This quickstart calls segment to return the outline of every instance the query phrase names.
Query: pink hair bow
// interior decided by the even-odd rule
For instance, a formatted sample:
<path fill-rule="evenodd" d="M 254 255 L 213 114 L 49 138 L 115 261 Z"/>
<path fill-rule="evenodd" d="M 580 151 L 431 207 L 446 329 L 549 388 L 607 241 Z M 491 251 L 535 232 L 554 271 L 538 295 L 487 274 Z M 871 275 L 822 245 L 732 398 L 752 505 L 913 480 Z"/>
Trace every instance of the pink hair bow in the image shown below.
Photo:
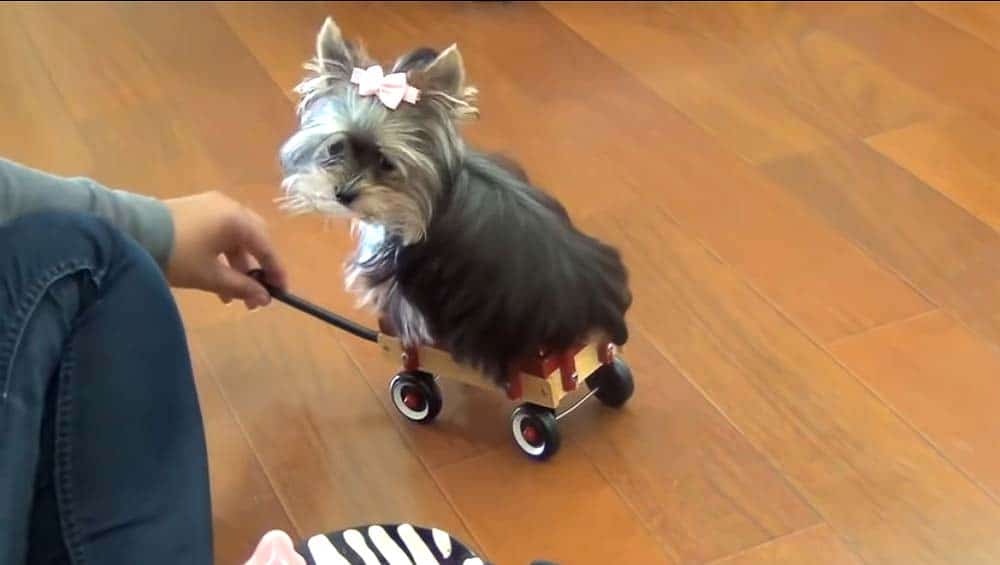
<path fill-rule="evenodd" d="M 351 77 L 351 82 L 359 86 L 359 93 L 363 96 L 375 95 L 387 108 L 396 109 L 403 100 L 415 105 L 419 98 L 419 90 L 407 84 L 406 73 L 395 73 L 384 75 L 381 66 L 375 65 L 366 69 L 354 68 Z"/>

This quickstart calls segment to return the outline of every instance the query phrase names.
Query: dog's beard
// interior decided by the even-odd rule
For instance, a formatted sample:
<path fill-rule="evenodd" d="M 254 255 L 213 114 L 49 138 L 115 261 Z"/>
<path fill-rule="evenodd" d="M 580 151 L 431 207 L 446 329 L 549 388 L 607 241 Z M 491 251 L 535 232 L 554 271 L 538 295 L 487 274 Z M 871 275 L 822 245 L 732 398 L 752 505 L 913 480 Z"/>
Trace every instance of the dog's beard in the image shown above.
<path fill-rule="evenodd" d="M 314 213 L 330 216 L 350 217 L 352 213 L 348 208 L 342 205 L 335 199 L 330 180 L 322 170 L 316 170 L 303 173 L 295 173 L 285 178 L 281 184 L 285 194 L 277 199 L 280 209 L 288 214 L 299 215 Z"/>
<path fill-rule="evenodd" d="M 381 225 L 389 234 L 399 237 L 403 244 L 411 244 L 422 240 L 426 235 L 431 208 L 431 202 L 429 197 L 417 199 L 414 195 L 424 193 L 404 193 L 385 186 L 373 185 L 366 188 L 352 207 L 357 215 L 364 221 Z"/>

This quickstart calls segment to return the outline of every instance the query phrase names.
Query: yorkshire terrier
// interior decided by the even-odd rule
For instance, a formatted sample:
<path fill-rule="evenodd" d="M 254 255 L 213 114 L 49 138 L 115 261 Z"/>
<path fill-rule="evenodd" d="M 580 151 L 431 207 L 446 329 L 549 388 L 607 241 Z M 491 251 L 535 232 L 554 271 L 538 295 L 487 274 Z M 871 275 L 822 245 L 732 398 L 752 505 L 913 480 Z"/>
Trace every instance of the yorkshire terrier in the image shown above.
<path fill-rule="evenodd" d="M 360 244 L 346 266 L 346 287 L 391 324 L 405 346 L 433 345 L 448 350 L 456 361 L 473 366 L 502 387 L 521 361 L 542 351 L 561 351 L 595 339 L 623 346 L 629 337 L 625 315 L 632 302 L 627 271 L 617 250 L 579 231 L 559 201 L 532 184 L 514 161 L 477 151 L 465 143 L 458 130 L 459 122 L 478 117 L 475 88 L 467 83 L 462 56 L 455 44 L 440 52 L 424 46 L 399 57 L 386 74 L 357 44 L 345 41 L 336 23 L 328 17 L 317 37 L 315 57 L 304 66 L 310 72 L 298 86 L 300 127 L 279 150 L 284 177 L 283 207 L 294 214 L 311 212 L 353 218 Z"/>

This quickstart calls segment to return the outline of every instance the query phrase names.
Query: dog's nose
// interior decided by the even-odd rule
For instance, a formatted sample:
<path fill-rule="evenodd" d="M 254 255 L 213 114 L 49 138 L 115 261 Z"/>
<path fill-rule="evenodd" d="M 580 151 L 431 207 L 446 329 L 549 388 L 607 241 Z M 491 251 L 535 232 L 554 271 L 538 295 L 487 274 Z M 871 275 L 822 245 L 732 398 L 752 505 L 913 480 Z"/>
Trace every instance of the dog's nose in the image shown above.
<path fill-rule="evenodd" d="M 341 204 L 346 206 L 350 204 L 357 199 L 358 192 L 354 190 L 343 190 L 336 192 L 335 197 L 337 201 Z"/>
<path fill-rule="evenodd" d="M 357 188 L 361 180 L 361 176 L 359 175 L 352 178 L 335 190 L 335 197 L 339 203 L 345 206 L 356 200 L 359 195 L 360 190 Z"/>

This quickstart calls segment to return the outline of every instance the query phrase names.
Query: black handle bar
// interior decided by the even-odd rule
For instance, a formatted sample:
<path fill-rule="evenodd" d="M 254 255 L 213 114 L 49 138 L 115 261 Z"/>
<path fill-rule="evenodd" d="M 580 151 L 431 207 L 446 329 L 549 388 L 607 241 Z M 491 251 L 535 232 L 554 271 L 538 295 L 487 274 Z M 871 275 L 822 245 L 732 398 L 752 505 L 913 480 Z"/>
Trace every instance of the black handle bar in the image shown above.
<path fill-rule="evenodd" d="M 355 322 L 324 309 L 292 294 L 270 285 L 265 280 L 263 270 L 257 269 L 247 274 L 263 285 L 273 298 L 309 315 L 363 339 L 373 342 L 378 342 L 378 332 Z"/>

